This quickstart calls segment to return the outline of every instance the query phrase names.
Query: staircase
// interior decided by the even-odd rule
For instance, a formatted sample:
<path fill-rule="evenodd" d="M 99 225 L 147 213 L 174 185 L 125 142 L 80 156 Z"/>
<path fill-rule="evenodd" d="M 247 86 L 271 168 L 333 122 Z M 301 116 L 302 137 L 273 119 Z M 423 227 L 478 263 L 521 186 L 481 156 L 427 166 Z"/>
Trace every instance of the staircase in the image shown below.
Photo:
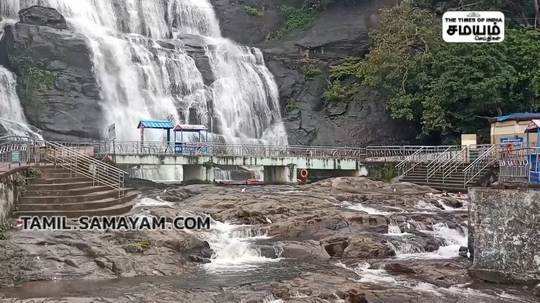
<path fill-rule="evenodd" d="M 14 217 L 27 216 L 64 216 L 68 217 L 93 216 L 107 216 L 120 215 L 129 212 L 133 206 L 132 202 L 138 193 L 126 189 L 118 190 L 105 185 L 100 185 L 88 177 L 78 175 L 65 168 L 58 166 L 50 165 L 52 166 L 39 166 L 35 168 L 41 172 L 41 176 L 33 180 L 29 180 L 30 184 L 15 208 Z"/>
<path fill-rule="evenodd" d="M 137 193 L 124 188 L 124 178 L 126 173 L 114 166 L 99 160 L 84 152 L 87 149 L 74 146 L 65 146 L 61 144 L 45 141 L 36 141 L 30 138 L 16 138 L 3 138 L 0 147 L 0 160 L 4 158 L 9 159 L 13 158 L 12 154 L 16 152 L 21 165 L 32 167 L 40 171 L 39 177 L 29 180 L 29 184 L 23 193 L 21 198 L 15 206 L 14 216 L 64 216 L 69 217 L 92 216 L 108 216 L 124 214 L 130 211 Z"/>
<path fill-rule="evenodd" d="M 481 176 L 475 176 L 465 187 L 464 180 L 465 176 L 463 171 L 468 167 L 468 163 L 461 163 L 457 164 L 457 169 L 449 175 L 444 176 L 442 171 L 439 171 L 429 178 L 427 178 L 428 172 L 427 163 L 420 163 L 411 171 L 401 178 L 401 181 L 405 182 L 416 183 L 414 184 L 429 186 L 439 190 L 451 192 L 462 192 L 466 191 L 467 187 L 478 185 Z"/>
<path fill-rule="evenodd" d="M 435 153 L 426 151 L 426 148 L 419 149 L 417 152 L 407 157 L 400 163 L 397 166 L 401 173 L 401 181 L 414 183 L 420 185 L 426 185 L 443 191 L 460 192 L 466 191 L 468 187 L 479 185 L 480 180 L 496 162 L 498 156 L 497 151 L 497 146 L 493 145 L 480 145 L 472 147 L 449 147 L 442 151 L 438 151 Z"/>

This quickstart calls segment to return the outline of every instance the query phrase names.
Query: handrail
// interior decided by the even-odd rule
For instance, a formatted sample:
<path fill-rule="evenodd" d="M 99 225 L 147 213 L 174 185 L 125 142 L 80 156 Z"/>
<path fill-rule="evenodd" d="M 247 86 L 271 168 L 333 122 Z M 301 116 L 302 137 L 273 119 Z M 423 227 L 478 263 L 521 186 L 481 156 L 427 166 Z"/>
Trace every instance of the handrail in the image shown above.
<path fill-rule="evenodd" d="M 446 157 L 448 157 L 449 152 L 451 156 L 452 149 L 456 149 L 456 146 L 450 146 L 443 151 L 436 157 L 431 161 L 428 163 L 427 168 L 426 181 L 430 181 L 428 180 L 437 172 L 440 165 L 446 161 L 441 161 Z"/>
<path fill-rule="evenodd" d="M 43 141 L 43 145 L 45 148 L 45 156 L 50 159 L 50 161 L 72 172 L 88 178 L 92 180 L 94 185 L 97 183 L 111 188 L 118 191 L 120 197 L 125 193 L 124 188 L 125 180 L 125 176 L 127 173 L 110 164 L 103 162 L 70 148 L 57 143 Z"/>
<path fill-rule="evenodd" d="M 453 173 L 466 162 L 467 155 L 469 150 L 469 146 L 463 146 L 460 152 L 450 159 L 447 160 L 443 165 L 439 167 L 439 170 L 442 170 L 442 178 L 443 184 L 447 178 Z"/>
<path fill-rule="evenodd" d="M 405 157 L 406 158 L 396 165 L 396 168 L 401 176 L 403 176 L 414 169 L 420 162 L 419 161 L 415 162 L 414 161 L 416 157 L 420 155 L 425 148 L 425 146 L 421 146 L 417 151 L 410 155 Z"/>
<path fill-rule="evenodd" d="M 464 180 L 464 186 L 466 186 L 480 174 L 489 166 L 493 164 L 497 159 L 496 152 L 494 156 L 494 151 L 497 151 L 498 145 L 493 145 L 488 148 L 485 152 L 480 155 L 463 170 Z"/>

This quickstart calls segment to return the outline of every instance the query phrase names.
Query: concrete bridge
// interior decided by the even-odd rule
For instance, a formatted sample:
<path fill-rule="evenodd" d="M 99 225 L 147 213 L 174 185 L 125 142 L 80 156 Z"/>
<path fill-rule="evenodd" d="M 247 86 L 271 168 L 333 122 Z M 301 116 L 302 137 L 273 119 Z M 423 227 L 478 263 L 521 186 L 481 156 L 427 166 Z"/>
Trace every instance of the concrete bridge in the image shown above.
<path fill-rule="evenodd" d="M 363 163 L 365 156 L 365 149 L 280 146 L 218 144 L 184 144 L 180 145 L 146 142 L 142 144 L 138 142 L 110 142 L 105 145 L 101 144 L 95 150 L 98 156 L 110 156 L 115 163 L 134 177 L 162 182 L 202 181 L 213 182 L 219 180 L 224 171 L 237 170 L 252 171 L 263 183 L 296 183 L 298 174 L 302 170 L 306 170 L 310 173 L 322 171 L 342 176 L 356 176 L 367 175 L 367 171 Z"/>
<path fill-rule="evenodd" d="M 510 154 L 496 145 L 452 146 L 380 146 L 356 147 L 319 147 L 200 143 L 124 142 L 106 141 L 81 143 L 36 141 L 12 138 L 5 143 L 0 144 L 0 169 L 3 162 L 13 166 L 13 158 L 20 158 L 22 163 L 35 163 L 43 159 L 53 160 L 73 171 L 84 173 L 87 177 L 98 179 L 98 183 L 108 178 L 108 184 L 119 189 L 123 187 L 124 171 L 132 177 L 162 182 L 208 181 L 229 180 L 232 175 L 236 176 L 235 180 L 255 179 L 260 182 L 275 184 L 282 183 L 296 183 L 299 175 L 308 173 L 312 177 L 361 176 L 368 175 L 367 166 L 375 162 L 387 162 L 394 166 L 398 175 L 405 181 L 435 187 L 440 189 L 462 191 L 471 186 L 478 185 L 485 174 L 499 163 L 509 163 L 513 165 L 506 170 L 501 165 L 501 176 L 513 179 L 527 179 L 527 166 L 517 167 L 511 163 L 527 163 L 526 159 L 531 151 L 525 150 Z M 114 177 L 110 177 L 114 167 L 103 165 L 112 162 L 121 169 L 114 172 Z M 514 161 L 507 156 L 518 157 L 520 161 Z"/>

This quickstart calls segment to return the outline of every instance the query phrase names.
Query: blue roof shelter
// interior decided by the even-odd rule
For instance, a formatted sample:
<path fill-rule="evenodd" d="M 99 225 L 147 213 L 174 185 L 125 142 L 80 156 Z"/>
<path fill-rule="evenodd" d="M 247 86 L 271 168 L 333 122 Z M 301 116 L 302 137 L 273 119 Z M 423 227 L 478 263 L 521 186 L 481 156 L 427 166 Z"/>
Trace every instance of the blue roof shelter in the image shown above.
<path fill-rule="evenodd" d="M 204 154 L 208 153 L 208 131 L 206 126 L 202 125 L 190 125 L 187 124 L 183 125 L 178 125 L 174 128 L 175 136 L 175 152 L 178 154 L 185 154 L 189 155 Z M 194 133 L 198 135 L 198 140 L 190 142 L 186 142 L 184 136 L 185 131 L 187 133 Z M 180 134 L 180 142 L 178 142 L 177 137 L 178 131 Z"/>
<path fill-rule="evenodd" d="M 170 143 L 171 139 L 171 130 L 175 128 L 174 123 L 168 120 L 141 120 L 138 125 L 138 129 L 142 130 L 141 131 L 141 143 L 145 142 L 144 141 L 144 130 L 147 129 L 162 129 L 167 131 L 167 143 Z"/>

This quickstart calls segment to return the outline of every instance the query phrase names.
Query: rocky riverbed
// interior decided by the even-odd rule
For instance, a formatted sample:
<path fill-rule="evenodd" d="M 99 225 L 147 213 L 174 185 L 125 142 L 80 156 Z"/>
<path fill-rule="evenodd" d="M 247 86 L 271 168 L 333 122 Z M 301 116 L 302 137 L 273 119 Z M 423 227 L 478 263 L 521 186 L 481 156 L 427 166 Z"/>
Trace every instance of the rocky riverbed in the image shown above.
<path fill-rule="evenodd" d="M 384 183 L 362 178 L 335 178 L 303 186 L 226 186 L 204 185 L 174 186 L 148 186 L 141 188 L 137 206 L 131 213 L 135 216 L 163 216 L 169 218 L 192 215 L 212 217 L 211 229 L 200 231 L 106 231 L 23 231 L 14 229 L 7 232 L 7 240 L 0 241 L 0 297 L 2 302 L 354 302 L 537 302 L 530 288 L 492 285 L 472 280 L 466 272 L 470 262 L 463 247 L 467 246 L 467 196 L 440 193 L 429 188 L 406 183 Z"/>

